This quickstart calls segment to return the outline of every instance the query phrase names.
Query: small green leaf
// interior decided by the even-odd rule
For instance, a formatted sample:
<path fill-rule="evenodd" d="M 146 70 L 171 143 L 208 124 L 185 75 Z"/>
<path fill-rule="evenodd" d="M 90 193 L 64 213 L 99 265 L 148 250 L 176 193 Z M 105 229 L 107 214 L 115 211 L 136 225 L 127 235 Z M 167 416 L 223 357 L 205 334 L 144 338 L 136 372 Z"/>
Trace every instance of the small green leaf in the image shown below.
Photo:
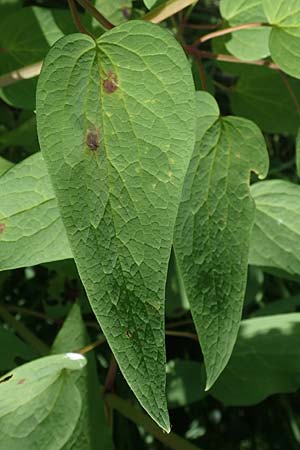
<path fill-rule="evenodd" d="M 186 178 L 175 231 L 175 252 L 203 352 L 207 374 L 207 388 L 211 387 L 226 365 L 233 349 L 239 327 L 246 283 L 250 234 L 254 220 L 255 206 L 249 194 L 249 172 L 253 170 L 261 176 L 265 176 L 268 169 L 268 158 L 263 137 L 259 129 L 252 123 L 244 119 L 233 117 L 219 118 L 219 110 L 214 98 L 203 92 L 197 92 L 197 131 L 196 144 Z"/>
<path fill-rule="evenodd" d="M 73 373 L 74 381 L 81 395 L 82 404 L 80 416 L 76 429 L 62 450 L 98 450 L 101 442 L 101 448 L 108 450 L 113 450 L 113 446 L 111 433 L 105 419 L 104 405 L 98 380 L 95 357 L 92 351 L 87 354 L 88 365 L 82 371 Z M 75 304 L 72 308 L 53 344 L 51 354 L 74 351 L 77 351 L 89 344 L 89 341 L 81 314 L 79 306 Z"/>
<path fill-rule="evenodd" d="M 61 449 L 75 431 L 79 419 L 81 407 L 81 398 L 78 389 L 74 383 L 70 372 L 80 370 L 87 364 L 85 358 L 81 355 L 73 353 L 60 355 L 49 356 L 35 360 L 17 368 L 0 379 L 0 440 L 2 448 L 13 450 L 56 450 Z"/>
<path fill-rule="evenodd" d="M 264 269 L 275 273 L 279 270 L 294 276 L 300 277 L 300 186 L 287 181 L 276 180 L 267 181 L 256 183 L 251 187 L 251 192 L 256 204 L 256 220 L 252 231 L 249 260 L 250 264 L 263 267 Z"/>
<path fill-rule="evenodd" d="M 270 53 L 269 48 L 269 44 L 270 28 L 266 27 L 254 27 L 250 29 L 240 30 L 233 33 L 230 39 L 226 44 L 227 50 L 234 56 L 242 61 L 254 61 L 269 56 Z"/>
<path fill-rule="evenodd" d="M 41 153 L 37 153 L 16 165 L 0 177 L 0 270 L 9 269 L 28 266 L 55 260 L 71 258 L 72 255 L 58 209 L 56 200 Z"/>
<path fill-rule="evenodd" d="M 242 322 L 238 339 L 230 360 L 225 370 L 210 392 L 215 397 L 227 405 L 238 406 L 243 406 L 256 404 L 272 394 L 294 392 L 300 388 L 300 319 L 299 314 L 287 314 L 246 320 Z"/>
<path fill-rule="evenodd" d="M 249 67 L 240 72 L 238 81 L 234 88 L 230 92 L 230 98 L 233 112 L 237 115 L 240 115 L 253 121 L 265 131 L 272 133 L 289 133 L 296 134 L 299 127 L 300 119 L 299 113 L 295 107 L 294 101 L 292 95 L 297 96 L 300 89 L 300 81 L 290 78 L 288 82 L 293 94 L 289 90 L 283 78 L 278 71 L 273 70 L 266 67 Z"/>
<path fill-rule="evenodd" d="M 180 46 L 170 34 L 156 25 L 141 21 L 130 21 L 102 35 L 96 42 L 84 35 L 71 35 L 59 41 L 48 54 L 39 80 L 37 98 L 37 116 L 39 140 L 57 197 L 60 209 L 80 275 L 95 313 L 125 377 L 141 403 L 151 416 L 163 429 L 170 431 L 165 396 L 165 366 L 164 309 L 165 283 L 174 227 L 183 181 L 194 143 L 194 90 L 190 67 Z"/>
<path fill-rule="evenodd" d="M 236 31 L 232 33 L 230 40 L 226 43 L 226 47 L 229 52 L 236 57 L 245 61 L 249 61 L 267 57 L 270 53 L 269 48 L 269 44 L 270 28 L 261 26 L 245 30 Z M 220 10 L 222 17 L 228 21 L 231 26 L 240 25 L 245 23 L 266 22 L 266 17 L 264 13 L 261 0 L 221 0 L 220 5 Z"/>
<path fill-rule="evenodd" d="M 266 22 L 266 16 L 263 9 L 262 0 L 220 0 L 220 10 L 222 17 L 228 21 L 232 25 L 237 25 L 245 23 L 256 22 Z"/>
<path fill-rule="evenodd" d="M 289 0 L 288 2 L 285 0 L 263 0 L 262 3 L 268 21 L 272 26 L 269 45 L 272 58 L 283 71 L 297 78 L 300 78 L 300 0 Z"/>

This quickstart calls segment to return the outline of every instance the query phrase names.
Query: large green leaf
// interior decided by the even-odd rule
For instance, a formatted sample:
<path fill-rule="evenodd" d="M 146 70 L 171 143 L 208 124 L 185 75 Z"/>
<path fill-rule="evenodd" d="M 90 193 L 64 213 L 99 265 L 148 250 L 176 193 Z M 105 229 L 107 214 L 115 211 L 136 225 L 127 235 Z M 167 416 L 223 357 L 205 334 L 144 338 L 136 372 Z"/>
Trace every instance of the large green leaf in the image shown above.
<path fill-rule="evenodd" d="M 287 181 L 276 180 L 267 181 L 256 183 L 251 187 L 251 192 L 256 204 L 256 220 L 252 231 L 249 260 L 250 264 L 261 266 L 272 272 L 280 270 L 294 276 L 300 276 L 300 186 Z"/>
<path fill-rule="evenodd" d="M 72 435 L 76 428 L 79 419 L 81 407 L 81 399 L 79 391 L 74 382 L 71 372 L 82 369 L 86 363 L 85 357 L 78 354 L 70 353 L 68 354 L 49 356 L 35 360 L 17 368 L 0 379 L 0 440 L 2 449 L 17 450 L 60 450 Z"/>
<path fill-rule="evenodd" d="M 0 47 L 4 50 L 0 54 L 0 74 L 4 74 L 22 67 L 39 61 L 43 59 L 52 44 L 66 33 L 75 31 L 69 11 L 57 10 L 35 7 L 22 8 L 7 16 L 5 20 L 1 25 Z M 0 95 L 2 99 L 13 106 L 29 110 L 35 109 L 35 101 L 36 79 L 32 78 L 0 89 Z M 12 30 L 17 30 L 17 32 L 12 32 Z"/>
<path fill-rule="evenodd" d="M 285 72 L 295 77 L 300 78 L 300 0 L 263 0 L 262 2 L 267 19 L 272 26 L 269 45 L 272 58 L 279 66 Z"/>
<path fill-rule="evenodd" d="M 224 403 L 228 405 L 250 405 L 260 402 L 271 394 L 293 392 L 300 388 L 300 315 L 295 313 L 252 319 L 243 321 L 237 342 L 228 365 L 210 393 Z"/>
<path fill-rule="evenodd" d="M 37 153 L 18 164 L 0 177 L 0 270 L 3 270 L 27 266 L 49 261 L 71 258 L 72 254 L 59 213 L 56 200 L 41 153 Z"/>
<path fill-rule="evenodd" d="M 67 443 L 62 448 L 62 450 L 98 450 L 101 442 L 101 449 L 110 450 L 114 448 L 110 431 L 106 421 L 104 410 L 104 405 L 97 374 L 95 357 L 92 351 L 87 354 L 88 365 L 82 371 L 74 373 L 73 377 L 76 385 L 81 395 L 82 403 L 80 417 L 75 431 Z M 77 351 L 82 348 L 88 345 L 89 341 L 81 315 L 80 308 L 76 303 L 72 308 L 53 344 L 51 352 L 54 354 L 73 351 Z"/>
<path fill-rule="evenodd" d="M 57 196 L 59 205 L 78 269 L 92 306 L 123 373 L 140 402 L 159 425 L 169 431 L 169 424 L 165 396 L 164 290 L 173 232 L 184 177 L 194 143 L 194 91 L 190 68 L 181 47 L 171 35 L 156 25 L 140 21 L 131 21 L 102 35 L 96 42 L 84 35 L 71 35 L 59 41 L 48 54 L 39 80 L 37 100 L 38 132 L 41 146 Z"/>
<path fill-rule="evenodd" d="M 268 159 L 264 140 L 260 131 L 253 123 L 244 119 L 233 117 L 219 118 L 219 109 L 213 97 L 206 93 L 200 91 L 197 96 L 197 131 L 196 144 L 186 178 L 175 231 L 175 251 L 204 356 L 207 374 L 207 388 L 211 387 L 226 365 L 231 354 L 238 331 L 246 283 L 250 234 L 254 220 L 255 206 L 249 194 L 249 177 L 251 169 L 264 177 L 268 169 Z"/>
<path fill-rule="evenodd" d="M 230 93 L 230 98 L 232 107 L 234 114 L 243 116 L 256 122 L 264 131 L 272 133 L 291 133 L 296 134 L 300 123 L 300 117 L 299 113 L 295 107 L 293 96 L 297 96 L 300 89 L 300 81 L 293 79 L 288 80 L 292 93 L 289 90 L 282 76 L 277 71 L 264 67 L 254 67 L 246 67 L 240 75 L 237 83 Z"/>
<path fill-rule="evenodd" d="M 254 60 L 266 57 L 270 54 L 269 47 L 269 41 L 270 31 L 269 27 L 256 27 L 245 30 L 235 31 L 232 35 L 230 40 L 226 43 L 226 47 L 229 52 L 238 58 L 245 61 Z M 230 24 L 232 26 L 248 23 L 259 22 L 266 22 L 266 17 L 263 10 L 262 0 L 221 0 L 220 5 L 220 10 L 221 14 Z"/>

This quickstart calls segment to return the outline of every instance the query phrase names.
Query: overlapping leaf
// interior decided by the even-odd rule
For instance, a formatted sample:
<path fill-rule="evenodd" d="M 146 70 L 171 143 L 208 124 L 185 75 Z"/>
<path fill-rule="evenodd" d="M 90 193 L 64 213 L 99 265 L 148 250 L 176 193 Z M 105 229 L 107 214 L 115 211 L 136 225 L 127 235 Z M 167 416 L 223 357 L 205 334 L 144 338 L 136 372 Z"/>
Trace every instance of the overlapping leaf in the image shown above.
<path fill-rule="evenodd" d="M 245 61 L 254 60 L 266 57 L 270 54 L 269 47 L 269 39 L 270 31 L 269 27 L 263 26 L 237 31 L 235 31 L 226 45 L 229 52 L 238 58 Z M 262 0 L 221 0 L 220 5 L 220 11 L 222 16 L 228 21 L 231 26 L 247 23 L 266 22 L 266 16 L 265 16 L 262 4 Z"/>
<path fill-rule="evenodd" d="M 39 139 L 58 199 L 59 205 L 78 269 L 94 311 L 115 354 L 122 372 L 143 406 L 164 429 L 169 430 L 165 396 L 164 297 L 165 282 L 174 226 L 184 177 L 194 143 L 194 93 L 190 70 L 182 50 L 174 38 L 163 30 L 151 24 L 132 21 L 100 36 L 96 43 L 87 36 L 71 35 L 59 41 L 49 53 L 39 80 L 37 112 Z"/>
<path fill-rule="evenodd" d="M 0 177 L 0 270 L 4 270 L 38 264 L 44 262 L 70 258 L 72 255 L 58 209 L 57 203 L 41 153 L 37 153 L 18 164 Z"/>
<path fill-rule="evenodd" d="M 249 172 L 253 170 L 263 177 L 267 174 L 268 160 L 265 144 L 260 131 L 253 123 L 241 118 L 227 117 L 220 120 L 218 107 L 214 99 L 209 94 L 201 92 L 197 96 L 197 131 L 196 144 L 186 178 L 175 231 L 175 251 L 196 326 L 204 356 L 207 374 L 207 388 L 211 387 L 226 365 L 233 349 L 239 327 L 246 282 L 250 234 L 254 220 L 255 206 L 249 194 Z"/>
<path fill-rule="evenodd" d="M 79 372 L 73 372 L 72 376 L 81 396 L 81 410 L 76 429 L 68 441 L 62 448 L 57 450 L 98 450 L 99 446 L 106 450 L 112 450 L 114 447 L 112 441 L 111 433 L 107 424 L 104 412 L 104 405 L 99 384 L 95 358 L 92 352 L 87 353 L 87 366 Z M 53 344 L 52 349 L 53 354 L 73 351 L 77 351 L 88 345 L 89 341 L 81 315 L 79 306 L 75 304 L 72 308 Z"/>
<path fill-rule="evenodd" d="M 269 45 L 272 58 L 279 66 L 285 72 L 295 77 L 300 78 L 300 0 L 263 0 L 262 2 L 265 14 L 268 21 L 272 26 Z"/>
<path fill-rule="evenodd" d="M 60 450 L 70 438 L 75 430 L 81 412 L 81 397 L 72 377 L 72 371 L 82 370 L 86 363 L 85 358 L 80 354 L 68 354 L 49 356 L 35 360 L 17 368 L 0 379 L 0 440 L 2 448 L 13 450 L 41 450 Z"/>
<path fill-rule="evenodd" d="M 227 405 L 254 405 L 272 394 L 294 392 L 300 388 L 300 365 L 300 319 L 299 314 L 291 313 L 247 320 L 243 321 L 237 342 L 227 367 L 211 391 L 212 395 Z"/>
<path fill-rule="evenodd" d="M 249 262 L 254 265 L 261 266 L 272 272 L 281 271 L 294 276 L 300 277 L 300 186 L 287 181 L 279 180 L 270 180 L 259 183 L 255 183 L 251 188 L 251 192 L 256 204 L 256 219 L 251 238 Z"/>

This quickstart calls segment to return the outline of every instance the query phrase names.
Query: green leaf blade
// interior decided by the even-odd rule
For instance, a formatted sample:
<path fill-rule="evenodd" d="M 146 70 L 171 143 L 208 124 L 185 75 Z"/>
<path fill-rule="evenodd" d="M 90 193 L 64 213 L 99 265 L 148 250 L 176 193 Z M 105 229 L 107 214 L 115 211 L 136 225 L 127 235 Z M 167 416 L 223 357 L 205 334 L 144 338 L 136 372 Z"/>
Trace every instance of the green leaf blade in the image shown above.
<path fill-rule="evenodd" d="M 131 21 L 101 36 L 96 45 L 90 38 L 79 35 L 70 36 L 58 42 L 49 53 L 39 82 L 37 111 L 40 142 L 57 196 L 60 209 L 81 278 L 88 294 L 91 304 L 125 377 L 141 403 L 158 424 L 169 432 L 169 425 L 165 397 L 164 290 L 173 231 L 183 180 L 194 140 L 194 104 L 192 79 L 184 54 L 174 39 L 162 30 L 151 24 Z M 60 99 L 62 91 L 66 93 L 65 99 Z M 160 223 L 164 213 L 164 224 Z"/>
<path fill-rule="evenodd" d="M 235 342 L 239 326 L 246 282 L 250 233 L 254 220 L 254 204 L 249 195 L 249 175 L 251 170 L 265 177 L 268 167 L 268 160 L 263 138 L 258 128 L 252 123 L 244 119 L 231 117 L 218 119 L 215 101 L 207 93 L 199 93 L 197 102 L 198 110 L 203 112 L 204 121 L 199 114 L 197 122 L 199 131 L 196 142 L 197 142 L 187 175 L 177 221 L 175 235 L 175 250 L 204 356 L 207 374 L 207 389 L 211 387 L 228 362 Z M 216 115 L 210 114 L 213 107 Z M 205 106 L 209 101 L 210 109 Z"/>

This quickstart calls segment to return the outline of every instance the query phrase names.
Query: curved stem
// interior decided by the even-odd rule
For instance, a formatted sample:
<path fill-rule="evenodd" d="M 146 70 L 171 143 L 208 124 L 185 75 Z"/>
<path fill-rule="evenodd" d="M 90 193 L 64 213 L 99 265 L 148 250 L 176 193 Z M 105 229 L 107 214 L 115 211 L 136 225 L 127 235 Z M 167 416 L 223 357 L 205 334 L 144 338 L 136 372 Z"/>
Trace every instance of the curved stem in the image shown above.
<path fill-rule="evenodd" d="M 76 0 L 79 4 L 95 18 L 103 27 L 107 29 L 111 29 L 115 26 L 105 18 L 93 5 L 89 0 Z"/>
<path fill-rule="evenodd" d="M 247 61 L 243 61 L 231 55 L 223 54 L 218 54 L 206 51 L 200 50 L 192 45 L 191 46 L 185 45 L 184 48 L 188 54 L 201 58 L 214 59 L 220 61 L 233 63 L 246 64 L 254 65 L 265 66 L 271 69 L 280 70 L 280 68 L 274 63 L 264 60 Z"/>
<path fill-rule="evenodd" d="M 68 4 L 71 12 L 74 23 L 76 26 L 79 32 L 89 35 L 90 37 L 94 37 L 89 32 L 84 26 L 81 22 L 79 16 L 74 0 L 68 0 Z"/>
<path fill-rule="evenodd" d="M 248 29 L 256 27 L 260 27 L 269 25 L 261 22 L 253 22 L 255 23 L 251 23 L 243 24 L 227 28 L 222 30 L 218 30 L 214 32 L 209 33 L 197 39 L 197 40 L 191 45 L 196 46 L 214 38 L 229 34 L 236 31 Z"/>

